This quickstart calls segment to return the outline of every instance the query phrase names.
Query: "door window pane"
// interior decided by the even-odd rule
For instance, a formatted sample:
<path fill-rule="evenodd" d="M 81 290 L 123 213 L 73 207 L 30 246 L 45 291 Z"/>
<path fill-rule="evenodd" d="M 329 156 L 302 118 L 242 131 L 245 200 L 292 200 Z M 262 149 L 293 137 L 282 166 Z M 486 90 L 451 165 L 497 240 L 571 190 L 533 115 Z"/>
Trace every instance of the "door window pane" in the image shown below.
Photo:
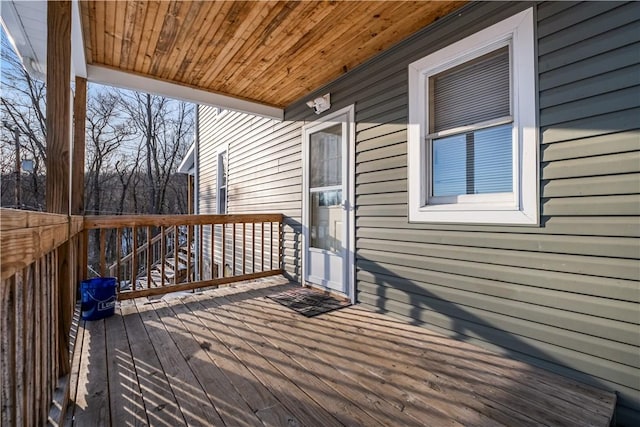
<path fill-rule="evenodd" d="M 341 204 L 342 200 L 342 190 L 331 190 L 314 192 L 310 193 L 310 247 L 331 251 L 337 253 L 342 250 L 342 214 L 343 212 Z"/>
<path fill-rule="evenodd" d="M 512 137 L 512 125 L 509 124 L 433 140 L 432 144 L 433 154 L 432 177 L 433 181 L 432 196 L 451 196 L 467 194 L 477 194 L 513 192 Z"/>
<path fill-rule="evenodd" d="M 338 124 L 310 135 L 309 148 L 309 168 L 310 188 L 324 187 L 342 185 L 342 125 Z"/>

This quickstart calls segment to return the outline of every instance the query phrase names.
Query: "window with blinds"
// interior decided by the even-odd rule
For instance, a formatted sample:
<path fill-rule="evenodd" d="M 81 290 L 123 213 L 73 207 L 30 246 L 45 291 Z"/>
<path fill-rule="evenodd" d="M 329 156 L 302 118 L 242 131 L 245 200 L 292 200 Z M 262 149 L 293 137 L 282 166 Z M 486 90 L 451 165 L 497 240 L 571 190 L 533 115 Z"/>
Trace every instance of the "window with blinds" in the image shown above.
<path fill-rule="evenodd" d="M 429 103 L 429 151 L 431 163 L 431 180 L 430 197 L 437 197 L 493 193 L 513 192 L 512 129 L 509 45 L 429 77 L 427 86 Z"/>
<path fill-rule="evenodd" d="M 408 66 L 407 188 L 409 222 L 539 225 L 538 141 L 536 72 L 535 27 L 533 8 L 529 8 L 417 59 Z"/>

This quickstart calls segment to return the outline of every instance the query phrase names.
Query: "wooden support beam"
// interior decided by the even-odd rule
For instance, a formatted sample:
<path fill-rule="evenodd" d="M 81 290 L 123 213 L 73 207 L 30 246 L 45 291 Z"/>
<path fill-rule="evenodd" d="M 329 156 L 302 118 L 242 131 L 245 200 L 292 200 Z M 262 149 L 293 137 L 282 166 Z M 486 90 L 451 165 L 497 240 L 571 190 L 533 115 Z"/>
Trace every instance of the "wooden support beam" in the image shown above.
<path fill-rule="evenodd" d="M 72 159 L 71 198 L 71 213 L 74 215 L 84 215 L 84 183 L 85 151 L 86 107 L 87 103 L 86 98 L 87 83 L 86 79 L 80 77 L 76 77 L 75 81 L 74 112 L 74 130 Z"/>
<path fill-rule="evenodd" d="M 47 112 L 46 123 L 47 135 L 46 139 L 47 150 L 46 211 L 70 215 L 70 169 L 71 109 L 71 1 L 61 1 L 47 2 Z M 72 313 L 67 312 L 72 303 L 75 287 L 72 260 L 71 242 L 67 242 L 59 248 L 55 258 L 53 274 L 56 279 L 52 297 L 56 321 L 52 325 L 52 334 L 55 345 L 53 354 L 57 361 L 53 380 L 57 382 L 59 378 L 66 376 L 69 372 L 69 336 Z M 65 389 L 62 399 L 62 418 L 66 407 L 69 389 Z"/>
<path fill-rule="evenodd" d="M 76 77 L 75 82 L 75 92 L 73 102 L 73 146 L 71 166 L 71 203 L 70 207 L 72 215 L 84 215 L 85 211 L 84 206 L 84 177 L 85 161 L 86 109 L 87 103 L 86 99 L 87 83 L 86 79 L 81 77 Z M 69 285 L 70 295 L 70 299 L 66 302 L 71 305 L 66 309 L 70 310 L 64 317 L 65 326 L 71 327 L 73 307 L 77 298 L 76 291 L 79 282 L 85 279 L 83 262 L 84 258 L 81 254 L 88 249 L 83 246 L 84 240 L 81 236 L 73 239 L 70 244 L 75 255 L 74 260 L 70 265 L 70 269 L 75 269 L 73 279 Z"/>
<path fill-rule="evenodd" d="M 47 106 L 46 130 L 47 154 L 46 211 L 64 214 L 69 214 L 69 186 L 70 122 L 71 36 L 71 1 L 56 1 L 47 3 L 47 92 L 46 96 Z"/>

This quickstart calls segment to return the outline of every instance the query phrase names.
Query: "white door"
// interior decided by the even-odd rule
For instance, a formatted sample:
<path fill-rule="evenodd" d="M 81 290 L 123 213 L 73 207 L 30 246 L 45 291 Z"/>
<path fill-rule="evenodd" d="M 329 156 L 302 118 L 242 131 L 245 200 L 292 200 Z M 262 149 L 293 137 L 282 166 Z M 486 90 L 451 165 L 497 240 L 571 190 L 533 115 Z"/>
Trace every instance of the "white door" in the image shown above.
<path fill-rule="evenodd" d="M 353 156 L 353 107 L 348 107 L 305 126 L 303 132 L 303 241 L 304 250 L 303 267 L 305 281 L 332 291 L 336 291 L 353 298 L 352 258 L 353 250 L 353 168 L 352 164 Z"/>

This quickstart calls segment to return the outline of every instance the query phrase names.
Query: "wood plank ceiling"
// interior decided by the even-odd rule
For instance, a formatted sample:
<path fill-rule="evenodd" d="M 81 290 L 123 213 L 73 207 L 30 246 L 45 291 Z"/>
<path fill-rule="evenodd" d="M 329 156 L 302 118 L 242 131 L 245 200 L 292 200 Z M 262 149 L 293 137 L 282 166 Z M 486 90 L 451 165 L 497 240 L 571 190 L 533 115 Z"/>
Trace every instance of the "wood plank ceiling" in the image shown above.
<path fill-rule="evenodd" d="M 87 63 L 104 66 L 278 107 L 285 107 L 395 44 L 426 25 L 460 7 L 465 2 L 459 1 L 163 1 L 81 1 L 81 8 Z"/>

